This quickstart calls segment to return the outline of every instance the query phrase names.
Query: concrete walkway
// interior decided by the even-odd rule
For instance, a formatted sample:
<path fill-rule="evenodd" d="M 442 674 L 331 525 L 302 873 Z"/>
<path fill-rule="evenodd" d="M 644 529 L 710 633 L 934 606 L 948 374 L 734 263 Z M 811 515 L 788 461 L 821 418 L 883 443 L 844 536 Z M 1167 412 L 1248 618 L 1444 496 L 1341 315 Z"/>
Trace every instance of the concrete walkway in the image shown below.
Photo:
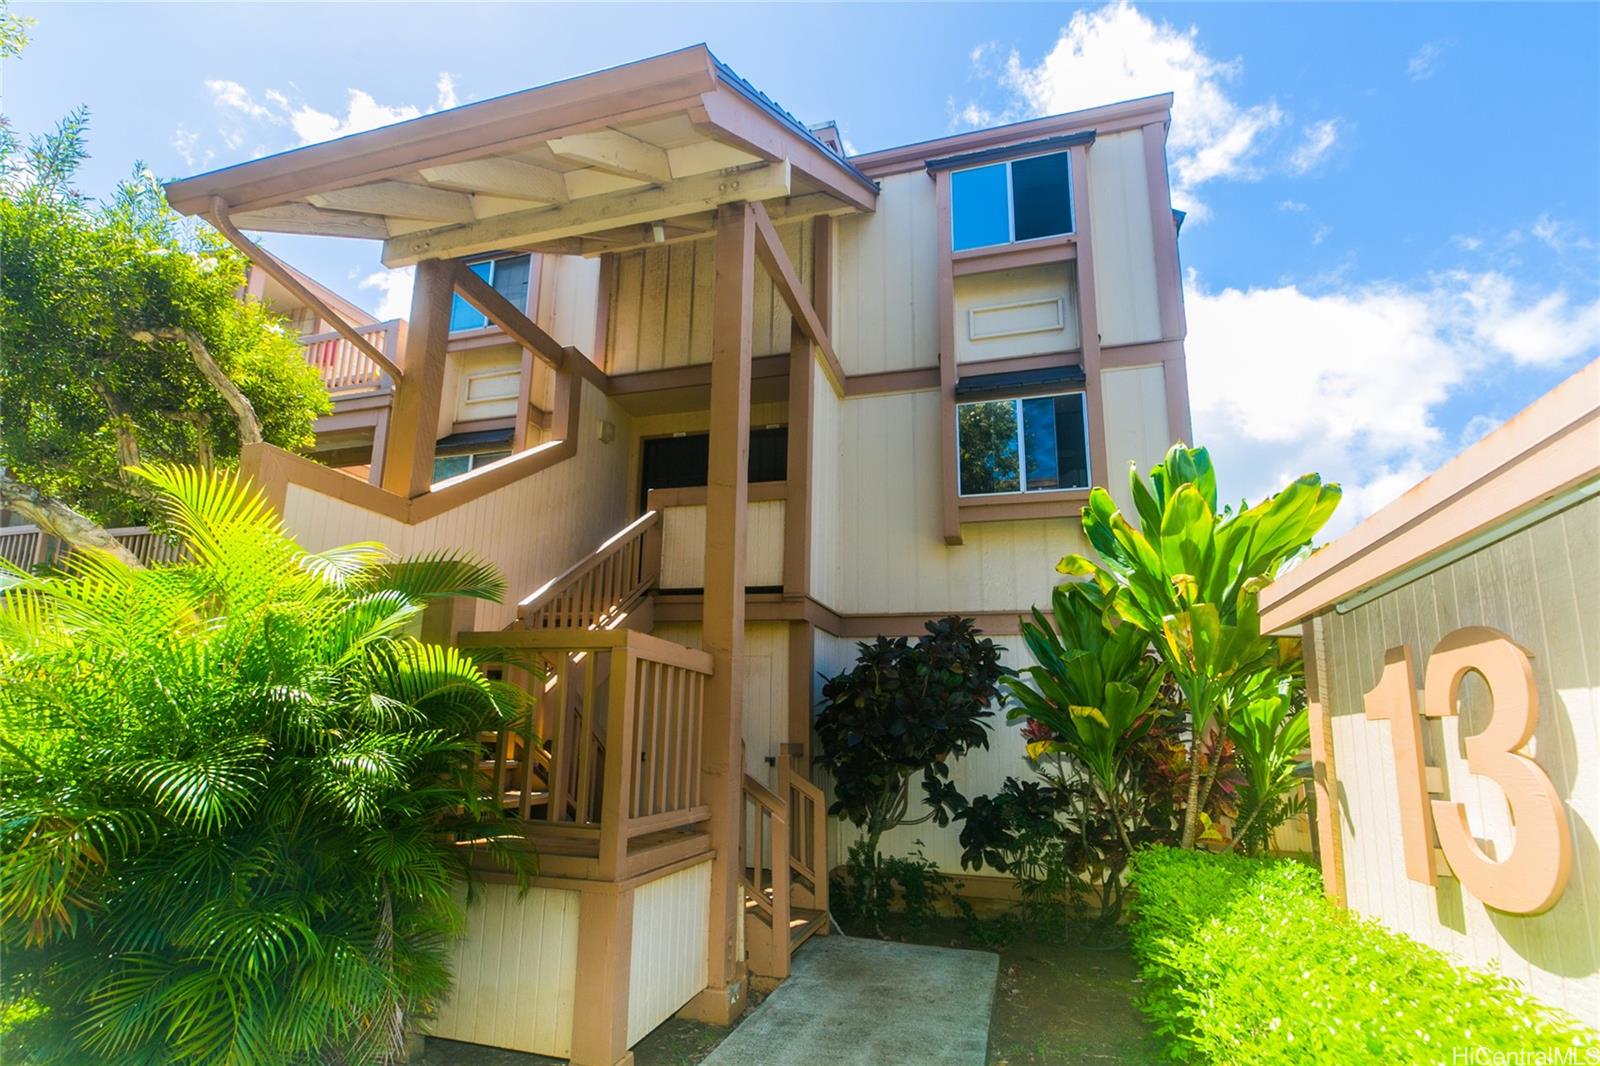
<path fill-rule="evenodd" d="M 794 956 L 791 977 L 754 1010 L 700 1066 L 985 1066 L 998 956 L 990 953 L 832 936 L 811 938 Z"/>

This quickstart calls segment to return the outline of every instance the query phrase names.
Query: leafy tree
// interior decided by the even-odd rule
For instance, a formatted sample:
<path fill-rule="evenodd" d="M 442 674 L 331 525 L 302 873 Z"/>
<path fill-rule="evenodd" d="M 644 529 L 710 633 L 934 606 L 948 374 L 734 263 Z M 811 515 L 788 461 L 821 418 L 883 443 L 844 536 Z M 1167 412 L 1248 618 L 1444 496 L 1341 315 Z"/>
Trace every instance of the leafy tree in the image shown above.
<path fill-rule="evenodd" d="M 879 638 L 872 644 L 862 643 L 855 667 L 826 681 L 822 691 L 824 704 L 815 724 L 820 753 L 816 761 L 833 777 L 835 798 L 829 813 L 843 816 L 865 831 L 861 876 L 878 885 L 879 843 L 884 833 L 900 825 L 933 820 L 938 826 L 948 825 L 951 811 L 965 806 L 965 799 L 949 778 L 949 763 L 973 748 L 987 748 L 989 707 L 1000 700 L 999 680 L 1009 672 L 1000 662 L 1001 648 L 982 636 L 972 620 L 954 616 L 926 623 L 927 633 L 913 644 L 906 638 Z M 921 774 L 927 813 L 908 820 L 911 777 Z M 869 897 L 866 908 L 875 918 L 881 911 L 880 901 Z"/>
<path fill-rule="evenodd" d="M 446 596 L 499 597 L 504 586 L 493 569 L 449 554 L 396 562 L 374 543 L 306 554 L 288 537 L 264 500 L 227 474 L 178 466 L 139 469 L 187 547 L 189 563 L 138 570 L 94 549 L 75 554 L 71 573 L 30 576 L 0 563 L 0 770 L 0 939 L 7 963 L 0 998 L 44 1007 L 8 1037 L 0 1057 L 20 1062 L 250 1063 L 394 1061 L 407 1016 L 436 1002 L 449 986 L 444 947 L 461 919 L 452 891 L 478 841 L 528 874 L 533 857 L 510 846 L 510 827 L 477 770 L 481 731 L 507 729 L 526 719 L 517 693 L 487 679 L 467 653 L 411 637 L 426 602 Z"/>
<path fill-rule="evenodd" d="M 310 446 L 315 418 L 330 409 L 326 391 L 285 325 L 258 305 L 239 300 L 246 261 L 211 229 L 191 224 L 169 209 L 153 176 L 139 169 L 106 204 L 93 204 L 71 187 L 72 178 L 85 153 L 86 113 L 81 109 L 23 150 L 8 135 L 0 146 L 4 190 L 0 198 L 0 330 L 5 340 L 0 360 L 0 503 L 72 543 L 121 551 L 103 525 L 145 521 L 156 508 L 147 487 L 125 471 L 140 462 L 235 463 L 243 444 L 263 440 L 293 450 Z"/>
<path fill-rule="evenodd" d="M 1231 715 L 1242 694 L 1261 692 L 1263 672 L 1274 678 L 1279 667 L 1276 643 L 1260 634 L 1258 594 L 1286 562 L 1306 549 L 1340 501 L 1341 489 L 1310 473 L 1256 506 L 1218 509 L 1215 473 L 1207 451 L 1176 444 L 1151 471 L 1148 484 L 1135 468 L 1130 470 L 1130 488 L 1141 526 L 1134 528 L 1103 488 L 1095 487 L 1083 515 L 1084 529 L 1098 559 L 1070 554 L 1057 567 L 1067 576 L 1090 576 L 1109 596 L 1109 612 L 1150 635 L 1168 671 L 1184 693 L 1190 718 L 1190 767 L 1201 766 L 1200 750 L 1209 729 L 1227 737 Z M 1212 759 L 1206 773 L 1190 773 L 1181 847 L 1191 848 L 1221 760 Z"/>
<path fill-rule="evenodd" d="M 959 408 L 958 429 L 960 444 L 960 487 L 965 494 L 982 494 L 1015 491 L 1021 489 L 1017 436 L 1017 416 L 1015 404 L 1009 400 L 964 404 Z"/>

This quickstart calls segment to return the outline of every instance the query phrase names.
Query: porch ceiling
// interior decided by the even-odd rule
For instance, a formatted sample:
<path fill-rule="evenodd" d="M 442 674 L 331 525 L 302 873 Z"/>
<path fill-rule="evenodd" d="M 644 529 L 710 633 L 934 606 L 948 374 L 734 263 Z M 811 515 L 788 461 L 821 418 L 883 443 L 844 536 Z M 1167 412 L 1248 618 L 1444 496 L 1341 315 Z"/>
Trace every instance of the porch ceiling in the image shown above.
<path fill-rule="evenodd" d="M 178 211 L 200 216 L 224 209 L 238 227 L 261 231 L 367 238 L 384 241 L 383 260 L 390 267 L 508 248 L 586 254 L 688 238 L 709 232 L 717 205 L 740 200 L 766 200 L 774 217 L 872 210 L 876 185 L 716 59 L 703 45 L 173 182 L 165 192 Z"/>

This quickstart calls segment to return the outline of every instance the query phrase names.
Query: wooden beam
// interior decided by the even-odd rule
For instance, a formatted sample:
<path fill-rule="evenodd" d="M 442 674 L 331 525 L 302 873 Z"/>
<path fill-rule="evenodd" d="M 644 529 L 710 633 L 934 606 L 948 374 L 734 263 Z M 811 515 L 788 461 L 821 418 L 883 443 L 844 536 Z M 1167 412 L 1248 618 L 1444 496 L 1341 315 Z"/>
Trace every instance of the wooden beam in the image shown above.
<path fill-rule="evenodd" d="M 311 194 L 307 199 L 318 207 L 427 221 L 454 223 L 470 222 L 475 219 L 471 197 L 464 193 L 416 185 L 406 182 L 389 180 L 343 189 Z"/>
<path fill-rule="evenodd" d="M 432 483 L 432 472 L 447 356 L 447 343 L 452 302 L 452 281 L 458 265 L 449 261 L 433 260 L 417 264 L 404 358 L 407 371 L 396 390 L 387 443 L 382 486 L 388 492 L 407 498 L 427 494 Z"/>
<path fill-rule="evenodd" d="M 961 544 L 959 492 L 959 463 L 954 392 L 956 381 L 953 249 L 951 235 L 952 203 L 950 170 L 939 170 L 934 173 L 936 206 L 937 308 L 939 337 L 940 437 L 940 524 L 945 543 L 952 546 Z"/>
<path fill-rule="evenodd" d="M 703 649 L 713 656 L 713 671 L 705 686 L 702 763 L 703 794 L 711 812 L 709 827 L 715 848 L 709 912 L 708 983 L 713 990 L 728 987 L 739 981 L 738 935 L 743 916 L 740 895 L 743 787 L 742 722 L 745 610 L 745 541 L 754 309 L 755 230 L 752 205 L 736 202 L 719 210 L 714 264 L 709 454 L 705 518 Z"/>
<path fill-rule="evenodd" d="M 230 218 L 227 206 L 220 197 L 213 200 L 209 221 L 232 244 L 247 256 L 251 263 L 272 277 L 305 305 L 311 308 L 338 333 L 366 356 L 386 371 L 398 383 L 403 376 L 398 366 L 306 286 L 292 270 L 239 231 Z"/>
<path fill-rule="evenodd" d="M 631 190 L 579 199 L 562 205 L 507 213 L 460 226 L 444 227 L 390 238 L 384 245 L 383 262 L 390 267 L 413 264 L 426 258 L 455 257 L 512 247 L 522 247 L 561 238 L 703 212 L 727 203 L 769 200 L 791 194 L 791 171 L 786 161 L 723 174 L 717 173 L 684 178 L 665 187 Z"/>
<path fill-rule="evenodd" d="M 625 133 L 608 129 L 559 137 L 546 142 L 549 150 L 559 158 L 580 163 L 613 175 L 656 184 L 665 184 L 673 179 L 666 151 Z"/>
<path fill-rule="evenodd" d="M 543 359 L 554 369 L 562 370 L 566 361 L 566 352 L 563 346 L 464 264 L 453 261 L 450 265 L 453 289 L 466 301 L 502 330 L 514 341 Z"/>
<path fill-rule="evenodd" d="M 420 172 L 422 179 L 433 186 L 551 204 L 568 202 L 569 198 L 563 175 L 549 169 L 509 159 L 491 158 L 424 168 Z"/>
<path fill-rule="evenodd" d="M 386 219 L 365 214 L 325 210 L 306 203 L 296 202 L 250 212 L 242 212 L 232 217 L 235 223 L 242 227 L 265 230 L 273 232 L 366 239 L 385 239 L 390 235 Z"/>
<path fill-rule="evenodd" d="M 760 204 L 753 204 L 751 210 L 756 242 L 756 254 L 797 323 L 822 354 L 824 368 L 835 394 L 842 397 L 844 393 L 846 376 L 841 363 L 833 349 L 827 330 L 812 304 L 810 297 L 788 256 L 767 213 Z"/>
<path fill-rule="evenodd" d="M 816 186 L 857 210 L 874 211 L 877 203 L 877 186 L 819 143 L 774 121 L 767 111 L 743 95 L 720 85 L 717 91 L 703 94 L 699 108 L 691 112 L 691 121 L 708 136 L 762 158 L 788 160 Z"/>

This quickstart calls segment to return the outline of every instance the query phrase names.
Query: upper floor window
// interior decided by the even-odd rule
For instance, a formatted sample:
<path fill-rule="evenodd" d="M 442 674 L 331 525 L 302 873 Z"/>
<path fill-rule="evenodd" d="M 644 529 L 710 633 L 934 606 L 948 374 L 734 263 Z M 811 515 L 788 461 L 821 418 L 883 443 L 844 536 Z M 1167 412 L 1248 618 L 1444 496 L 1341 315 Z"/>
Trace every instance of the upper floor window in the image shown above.
<path fill-rule="evenodd" d="M 485 280 L 502 296 L 519 310 L 526 311 L 531 272 L 531 257 L 525 254 L 488 260 L 482 260 L 468 264 L 468 268 Z M 486 328 L 489 323 L 485 316 L 457 294 L 453 299 L 450 322 L 451 332 Z"/>
<path fill-rule="evenodd" d="M 952 242 L 955 251 L 1073 233 L 1069 152 L 1056 152 L 956 171 L 951 174 Z"/>
<path fill-rule="evenodd" d="M 1054 395 L 972 402 L 957 405 L 959 465 L 959 494 L 966 496 L 1089 488 L 1090 476 L 1084 394 L 1078 391 Z"/>

